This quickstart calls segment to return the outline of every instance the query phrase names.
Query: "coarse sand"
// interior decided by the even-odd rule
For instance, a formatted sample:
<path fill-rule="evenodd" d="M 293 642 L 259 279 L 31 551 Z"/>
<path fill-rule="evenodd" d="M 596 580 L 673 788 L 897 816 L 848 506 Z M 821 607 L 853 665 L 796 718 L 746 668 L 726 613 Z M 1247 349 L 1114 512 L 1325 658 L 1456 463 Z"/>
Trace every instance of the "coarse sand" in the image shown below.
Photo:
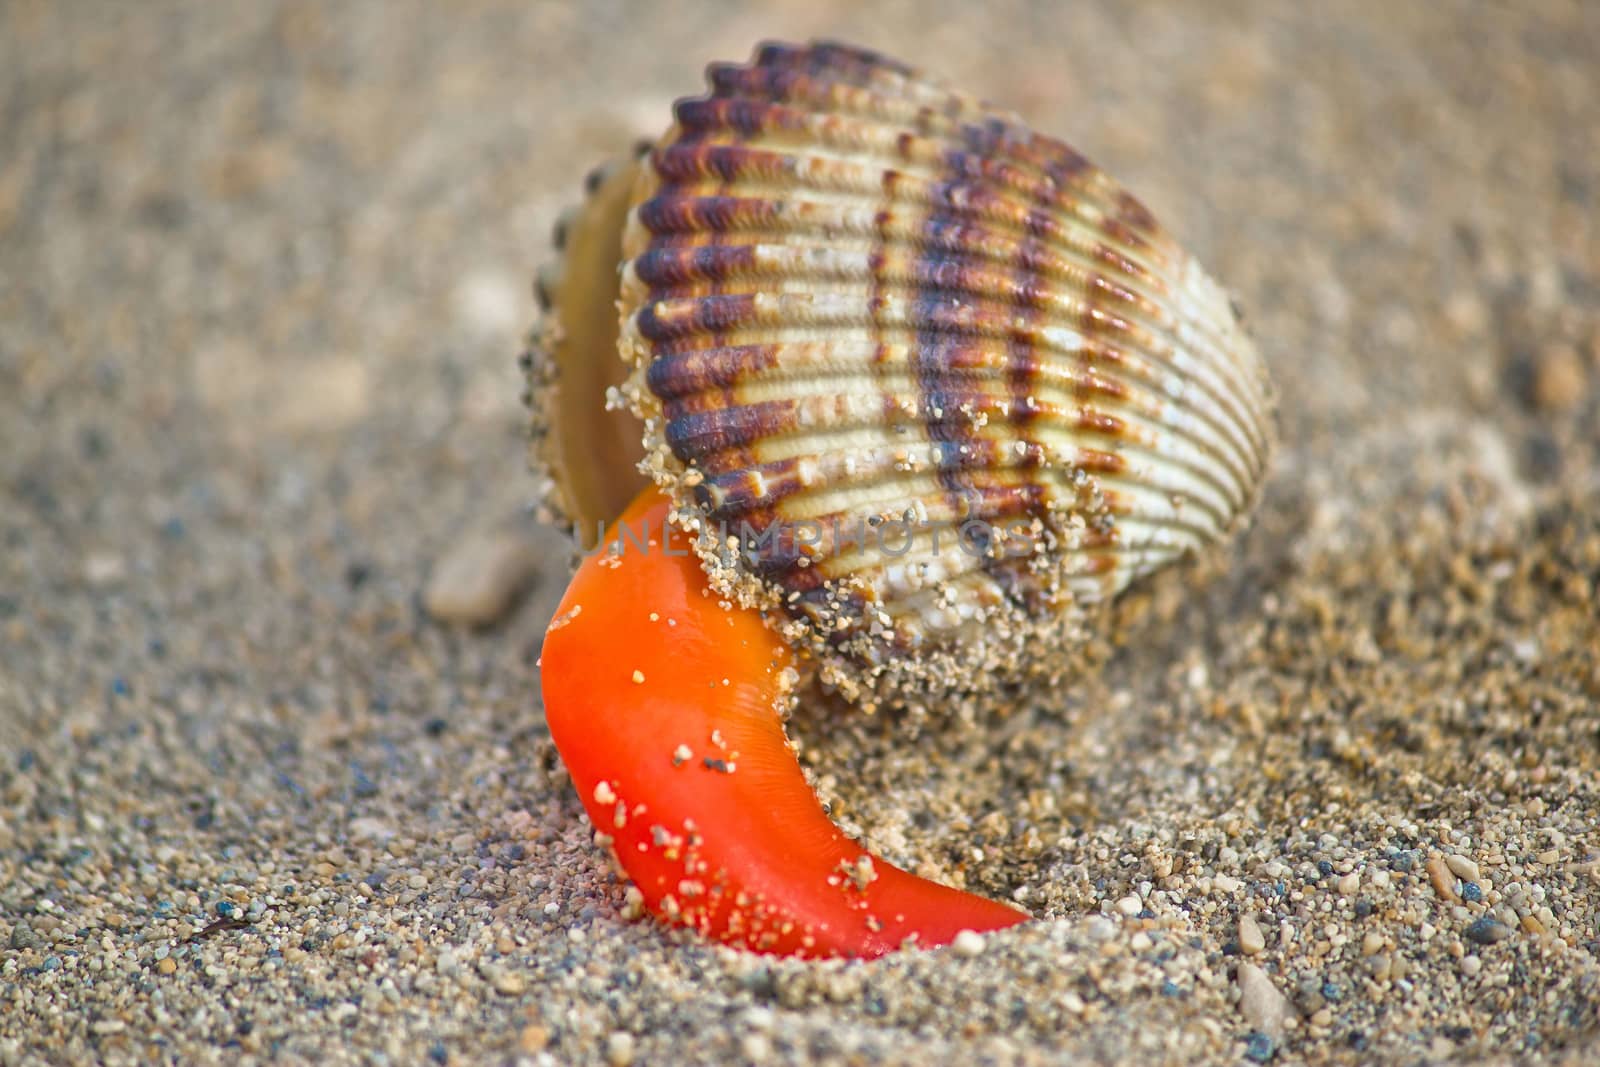
<path fill-rule="evenodd" d="M 779 1063 L 1595 1063 L 1600 1053 L 1600 5 L 1583 0 L 1140 3 L 533 3 L 8 0 L 0 6 L 0 1062 Z M 895 863 L 1029 907 L 1039 921 L 947 950 L 827 966 L 759 959 L 621 918 L 625 901 L 546 735 L 534 661 L 571 557 L 559 536 L 531 524 L 515 354 L 536 313 L 528 282 L 588 166 L 659 130 L 710 59 L 743 59 L 757 40 L 819 35 L 873 45 L 1018 111 L 1121 177 L 1237 294 L 1280 387 L 1282 444 L 1257 522 L 1222 558 L 1144 583 L 1111 612 L 1093 672 L 1054 700 L 977 721 L 807 708 L 792 726 L 832 814 Z M 424 605 L 449 613 L 506 617 L 488 628 L 445 626 Z"/>

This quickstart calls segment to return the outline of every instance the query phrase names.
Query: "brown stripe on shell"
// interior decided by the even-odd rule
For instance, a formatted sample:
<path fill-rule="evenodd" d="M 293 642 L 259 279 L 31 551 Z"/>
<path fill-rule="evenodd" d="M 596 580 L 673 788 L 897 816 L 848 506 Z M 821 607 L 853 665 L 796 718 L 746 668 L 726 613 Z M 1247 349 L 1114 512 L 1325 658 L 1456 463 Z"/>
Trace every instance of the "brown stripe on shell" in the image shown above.
<path fill-rule="evenodd" d="M 707 334 L 719 334 L 753 317 L 756 303 L 753 293 L 711 294 L 696 301 L 654 301 L 641 310 L 635 319 L 639 333 L 649 341 L 657 343 L 674 342 Z"/>
<path fill-rule="evenodd" d="M 762 198 L 731 196 L 684 196 L 672 194 L 660 194 L 647 199 L 635 208 L 635 219 L 649 232 L 657 235 L 674 233 L 694 235 L 707 231 L 723 233 L 760 229 L 769 226 L 783 214 L 782 202 Z"/>
<path fill-rule="evenodd" d="M 769 344 L 739 346 L 723 346 L 664 354 L 651 362 L 647 368 L 646 384 L 652 393 L 664 399 L 680 398 L 715 390 L 725 390 L 738 385 L 740 381 L 775 367 L 780 359 L 780 346 Z"/>
<path fill-rule="evenodd" d="M 732 465 L 728 452 L 743 450 L 753 443 L 793 428 L 796 424 L 796 404 L 792 401 L 771 401 L 730 407 L 706 405 L 702 410 L 666 409 L 665 441 L 680 461 L 712 470 L 729 469 Z"/>
<path fill-rule="evenodd" d="M 752 274 L 758 267 L 756 246 L 747 244 L 726 245 L 712 244 L 684 247 L 653 247 L 631 261 L 633 272 L 640 281 L 658 292 L 700 283 L 717 282 Z"/>

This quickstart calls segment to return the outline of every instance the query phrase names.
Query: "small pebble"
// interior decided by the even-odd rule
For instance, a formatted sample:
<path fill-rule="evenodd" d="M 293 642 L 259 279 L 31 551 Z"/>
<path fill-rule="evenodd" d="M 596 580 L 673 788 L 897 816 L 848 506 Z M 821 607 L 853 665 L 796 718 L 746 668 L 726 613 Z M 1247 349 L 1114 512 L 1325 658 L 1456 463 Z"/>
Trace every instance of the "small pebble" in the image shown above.
<path fill-rule="evenodd" d="M 171 975 L 176 971 L 177 967 L 176 961 L 170 958 L 163 958 L 156 964 L 156 969 L 159 974 L 166 975 Z"/>
<path fill-rule="evenodd" d="M 1126 916 L 1131 917 L 1138 915 L 1143 909 L 1143 903 L 1140 897 L 1134 893 L 1119 899 L 1116 903 L 1117 910 Z"/>
<path fill-rule="evenodd" d="M 84 579 L 91 585 L 105 585 L 118 581 L 125 575 L 126 567 L 122 557 L 111 552 L 95 552 L 88 555 L 84 561 L 83 568 Z"/>
<path fill-rule="evenodd" d="M 1462 973 L 1468 976 L 1475 976 L 1481 971 L 1482 963 L 1480 957 L 1473 955 L 1468 955 L 1461 959 L 1459 966 Z"/>
<path fill-rule="evenodd" d="M 1446 857 L 1445 861 L 1450 871 L 1460 880 L 1468 882 L 1478 882 L 1480 875 L 1478 865 L 1469 858 L 1456 854 L 1451 854 Z"/>
<path fill-rule="evenodd" d="M 951 943 L 952 949 L 957 955 L 968 958 L 974 958 L 981 955 L 984 951 L 986 942 L 982 935 L 969 929 L 963 929 L 957 933 Z"/>
<path fill-rule="evenodd" d="M 1236 980 L 1240 990 L 1239 1009 L 1251 1026 L 1270 1035 L 1281 1035 L 1293 1009 L 1265 971 L 1251 963 L 1241 962 L 1238 967 Z"/>
<path fill-rule="evenodd" d="M 1456 880 L 1442 857 L 1434 856 L 1426 862 L 1426 869 L 1431 884 L 1436 894 L 1446 901 L 1453 902 L 1460 900 L 1455 887 Z"/>
<path fill-rule="evenodd" d="M 1494 944 L 1511 936 L 1512 928 L 1492 918 L 1485 916 L 1474 921 L 1466 928 L 1465 936 L 1476 944 L 1487 945 Z"/>
<path fill-rule="evenodd" d="M 1238 936 L 1239 946 L 1242 953 L 1246 955 L 1256 955 L 1265 949 L 1265 940 L 1262 930 L 1253 916 L 1245 915 L 1239 920 Z"/>
<path fill-rule="evenodd" d="M 494 989 L 499 993 L 510 996 L 518 995 L 526 990 L 526 982 L 523 976 L 518 972 L 502 969 L 496 969 L 492 974 L 491 983 Z"/>
<path fill-rule="evenodd" d="M 624 1031 L 618 1031 L 610 1034 L 606 1043 L 606 1059 L 610 1067 L 628 1067 L 633 1061 L 635 1053 L 635 1040 L 632 1034 Z"/>
<path fill-rule="evenodd" d="M 501 527 L 468 534 L 447 549 L 434 568 L 423 593 L 423 604 L 429 615 L 442 622 L 467 626 L 487 626 L 502 619 L 537 572 L 539 559 L 532 538 L 516 527 Z"/>
<path fill-rule="evenodd" d="M 1562 413 L 1576 410 L 1583 401 L 1588 390 L 1587 371 L 1582 358 L 1573 346 L 1561 343 L 1547 345 L 1539 355 L 1533 383 L 1533 398 L 1535 406 L 1543 411 Z"/>
<path fill-rule="evenodd" d="M 1360 873 L 1353 871 L 1342 876 L 1337 883 L 1337 891 L 1344 896 L 1353 896 L 1360 890 Z"/>
<path fill-rule="evenodd" d="M 520 1049 L 524 1054 L 531 1055 L 541 1052 L 548 1046 L 550 1039 L 550 1031 L 542 1025 L 529 1025 L 520 1030 L 518 1044 Z"/>

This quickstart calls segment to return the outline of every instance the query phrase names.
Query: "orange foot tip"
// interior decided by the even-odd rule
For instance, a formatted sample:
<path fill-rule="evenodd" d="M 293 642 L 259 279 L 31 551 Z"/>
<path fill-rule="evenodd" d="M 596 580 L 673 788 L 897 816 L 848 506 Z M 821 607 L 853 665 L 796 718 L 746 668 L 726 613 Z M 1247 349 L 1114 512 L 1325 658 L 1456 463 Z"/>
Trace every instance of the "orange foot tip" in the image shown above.
<path fill-rule="evenodd" d="M 962 930 L 985 931 L 1011 926 L 1028 918 L 1013 908 L 918 877 L 867 853 L 827 819 L 786 739 L 779 708 L 794 677 L 789 650 L 753 610 L 726 610 L 709 590 L 686 537 L 668 526 L 669 501 L 655 489 L 642 492 L 618 522 L 625 531 L 649 531 L 644 544 L 610 530 L 604 543 L 623 547 L 594 554 L 583 561 L 549 627 L 542 654 L 543 695 L 550 731 L 592 821 L 653 915 L 729 944 L 780 955 L 876 957 L 911 943 L 927 948 L 948 943 Z"/>

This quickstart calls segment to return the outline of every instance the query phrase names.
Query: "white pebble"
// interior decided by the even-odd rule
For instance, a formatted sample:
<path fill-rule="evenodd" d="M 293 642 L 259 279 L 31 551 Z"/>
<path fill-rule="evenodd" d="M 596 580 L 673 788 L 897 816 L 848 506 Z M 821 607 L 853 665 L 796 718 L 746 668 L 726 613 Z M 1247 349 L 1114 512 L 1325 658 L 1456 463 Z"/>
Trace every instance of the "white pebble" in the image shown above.
<path fill-rule="evenodd" d="M 504 272 L 492 271 L 480 271 L 469 275 L 458 283 L 452 296 L 457 316 L 464 325 L 487 336 L 503 336 L 515 331 L 523 314 L 522 288 L 515 280 Z"/>
<path fill-rule="evenodd" d="M 497 968 L 491 973 L 490 980 L 492 985 L 497 992 L 503 995 L 512 996 L 521 994 L 526 988 L 525 980 L 522 975 L 513 971 Z"/>
<path fill-rule="evenodd" d="M 1462 880 L 1469 882 L 1478 882 L 1480 874 L 1478 865 L 1469 858 L 1456 854 L 1446 855 L 1446 863 L 1452 873 Z"/>
<path fill-rule="evenodd" d="M 537 573 L 538 557 L 533 542 L 526 534 L 512 528 L 498 528 L 468 534 L 447 549 L 435 566 L 423 593 L 423 604 L 430 616 L 442 622 L 470 626 L 484 626 L 496 622 L 506 614 L 519 593 Z"/>
<path fill-rule="evenodd" d="M 1281 1035 L 1292 1010 L 1287 1000 L 1264 971 L 1252 963 L 1240 962 L 1237 973 L 1237 980 L 1240 991 L 1240 1011 L 1255 1028 L 1274 1036 Z"/>
<path fill-rule="evenodd" d="M 1265 949 L 1264 935 L 1257 922 L 1251 915 L 1245 915 L 1239 920 L 1238 938 L 1241 952 L 1247 955 L 1256 955 Z"/>
<path fill-rule="evenodd" d="M 969 929 L 963 929 L 957 933 L 951 943 L 951 947 L 957 955 L 969 958 L 973 958 L 982 954 L 985 948 L 985 940 L 983 936 Z"/>
<path fill-rule="evenodd" d="M 1359 891 L 1360 883 L 1360 873 L 1353 871 L 1339 878 L 1337 885 L 1337 889 L 1340 894 L 1346 896 L 1353 896 Z"/>
<path fill-rule="evenodd" d="M 1243 883 L 1239 880 L 1230 876 L 1220 874 L 1213 877 L 1212 886 L 1215 891 L 1225 894 L 1232 894 L 1241 888 Z"/>
<path fill-rule="evenodd" d="M 104 585 L 120 580 L 125 574 L 126 568 L 122 557 L 110 552 L 94 552 L 87 556 L 83 564 L 83 574 L 86 581 L 93 585 Z"/>
<path fill-rule="evenodd" d="M 1130 917 L 1137 915 L 1143 908 L 1143 901 L 1135 894 L 1129 894 L 1116 902 L 1116 908 L 1123 914 Z"/>
<path fill-rule="evenodd" d="M 635 1042 L 633 1036 L 625 1031 L 614 1032 L 608 1037 L 606 1045 L 606 1058 L 611 1067 L 626 1067 L 633 1062 L 635 1050 Z"/>

